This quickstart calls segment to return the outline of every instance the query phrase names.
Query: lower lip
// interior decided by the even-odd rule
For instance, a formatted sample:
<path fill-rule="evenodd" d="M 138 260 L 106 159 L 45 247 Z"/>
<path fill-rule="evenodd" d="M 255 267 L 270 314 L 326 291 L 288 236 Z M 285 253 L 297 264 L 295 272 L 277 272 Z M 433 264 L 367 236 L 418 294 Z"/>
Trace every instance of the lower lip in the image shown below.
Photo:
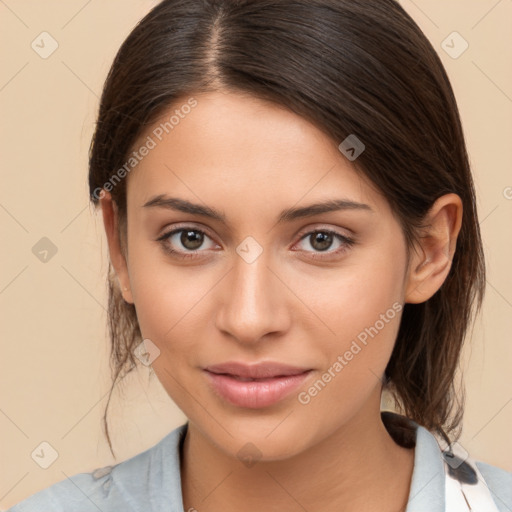
<path fill-rule="evenodd" d="M 241 381 L 225 374 L 216 374 L 205 370 L 208 379 L 214 390 L 223 398 L 232 404 L 237 406 L 254 409 L 266 407 L 274 404 L 283 399 L 299 387 L 309 375 L 310 371 L 295 375 L 277 377 L 252 381 Z"/>

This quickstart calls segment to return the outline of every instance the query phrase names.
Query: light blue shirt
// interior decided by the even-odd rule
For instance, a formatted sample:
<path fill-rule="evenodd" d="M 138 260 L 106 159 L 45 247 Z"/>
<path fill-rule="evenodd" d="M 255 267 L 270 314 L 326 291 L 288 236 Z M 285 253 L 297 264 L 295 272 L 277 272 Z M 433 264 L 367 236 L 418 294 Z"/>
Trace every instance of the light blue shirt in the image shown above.
<path fill-rule="evenodd" d="M 182 499 L 180 469 L 180 447 L 188 426 L 187 422 L 172 431 L 154 446 L 141 453 L 116 465 L 98 469 L 90 473 L 81 473 L 59 482 L 34 494 L 11 508 L 6 512 L 184 512 Z M 415 427 L 415 457 L 407 512 L 446 512 L 445 490 L 445 467 L 440 447 L 436 439 L 428 430 L 411 422 Z M 484 478 L 498 512 L 512 512 L 512 473 L 484 463 L 476 462 L 479 471 Z"/>

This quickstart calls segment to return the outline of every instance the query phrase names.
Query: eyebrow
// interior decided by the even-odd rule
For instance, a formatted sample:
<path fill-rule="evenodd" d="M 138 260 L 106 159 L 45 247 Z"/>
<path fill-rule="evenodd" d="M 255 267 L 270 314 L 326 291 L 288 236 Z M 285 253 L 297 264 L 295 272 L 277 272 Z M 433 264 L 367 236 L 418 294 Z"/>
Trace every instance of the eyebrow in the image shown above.
<path fill-rule="evenodd" d="M 357 210 L 366 211 L 370 213 L 376 213 L 369 205 L 345 199 L 332 199 L 327 201 L 312 204 L 302 207 L 294 207 L 283 210 L 279 215 L 277 223 L 288 222 L 301 218 L 308 217 L 323 213 L 345 210 Z M 227 225 L 227 220 L 225 214 L 211 207 L 204 205 L 196 204 L 180 198 L 166 196 L 165 194 L 161 194 L 152 198 L 142 206 L 146 208 L 158 207 L 191 214 L 204 216 L 221 222 Z"/>

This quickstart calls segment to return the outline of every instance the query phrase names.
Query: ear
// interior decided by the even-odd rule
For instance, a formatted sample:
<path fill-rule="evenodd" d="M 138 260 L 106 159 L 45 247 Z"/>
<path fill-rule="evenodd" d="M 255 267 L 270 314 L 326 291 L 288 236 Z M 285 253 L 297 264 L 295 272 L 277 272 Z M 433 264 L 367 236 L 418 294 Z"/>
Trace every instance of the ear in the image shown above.
<path fill-rule="evenodd" d="M 110 193 L 103 190 L 99 198 L 103 217 L 104 226 L 108 243 L 110 258 L 116 274 L 122 295 L 125 301 L 133 304 L 133 299 L 131 291 L 127 262 L 122 250 L 119 235 L 119 218 L 117 206 Z"/>
<path fill-rule="evenodd" d="M 451 193 L 438 198 L 427 214 L 425 221 L 426 225 L 418 243 L 411 252 L 411 259 L 409 263 L 405 289 L 405 303 L 423 303 L 436 293 L 445 280 L 450 270 L 456 247 L 456 241 L 461 227 L 463 210 L 462 201 L 458 195 Z"/>

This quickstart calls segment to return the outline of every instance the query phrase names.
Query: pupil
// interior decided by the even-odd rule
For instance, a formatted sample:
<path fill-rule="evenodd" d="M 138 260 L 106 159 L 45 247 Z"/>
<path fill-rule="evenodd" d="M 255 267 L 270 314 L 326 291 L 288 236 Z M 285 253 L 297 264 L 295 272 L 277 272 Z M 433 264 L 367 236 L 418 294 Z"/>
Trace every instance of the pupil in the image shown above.
<path fill-rule="evenodd" d="M 193 230 L 189 230 L 187 231 L 183 231 L 181 237 L 181 242 L 186 249 L 194 250 L 201 246 L 203 241 L 203 235 Z"/>

